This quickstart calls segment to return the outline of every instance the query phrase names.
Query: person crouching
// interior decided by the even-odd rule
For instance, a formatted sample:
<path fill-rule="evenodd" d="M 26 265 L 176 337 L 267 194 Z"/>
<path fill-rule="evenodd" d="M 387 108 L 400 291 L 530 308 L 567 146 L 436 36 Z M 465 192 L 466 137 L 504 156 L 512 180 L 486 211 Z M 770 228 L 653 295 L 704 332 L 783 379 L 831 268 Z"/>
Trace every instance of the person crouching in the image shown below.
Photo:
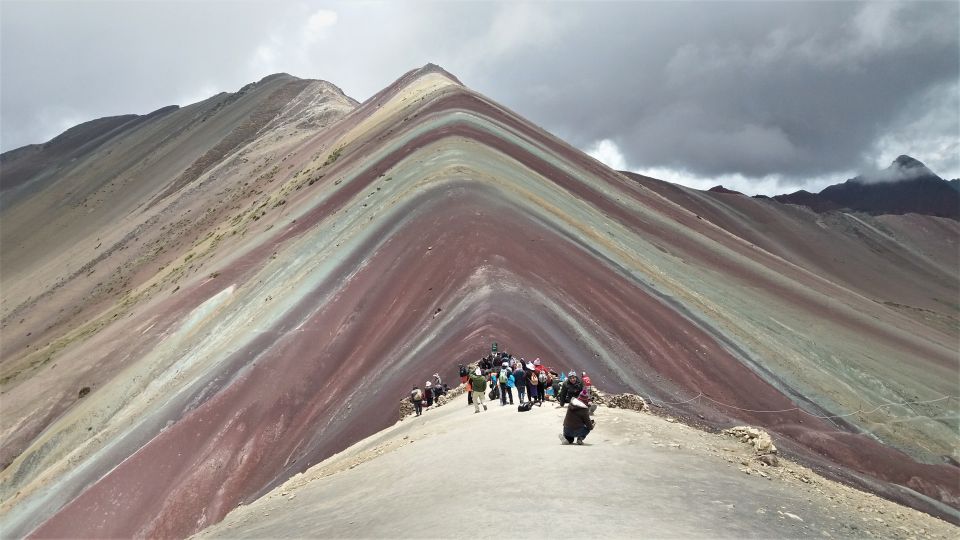
<path fill-rule="evenodd" d="M 594 427 L 596 423 L 590 418 L 589 409 L 589 395 L 585 391 L 580 393 L 578 397 L 571 399 L 563 423 L 563 433 L 559 435 L 562 444 L 572 444 L 576 439 L 576 444 L 582 445 L 585 438 Z"/>

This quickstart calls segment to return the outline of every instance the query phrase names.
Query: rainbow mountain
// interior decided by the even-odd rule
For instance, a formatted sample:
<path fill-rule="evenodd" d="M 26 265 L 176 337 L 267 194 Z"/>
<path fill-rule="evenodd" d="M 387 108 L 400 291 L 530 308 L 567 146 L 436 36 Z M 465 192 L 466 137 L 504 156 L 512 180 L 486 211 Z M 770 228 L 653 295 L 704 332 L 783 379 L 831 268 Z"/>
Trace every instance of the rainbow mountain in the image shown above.
<path fill-rule="evenodd" d="M 315 463 L 396 422 L 398 400 L 435 371 L 455 380 L 457 364 L 476 361 L 495 340 L 514 352 L 564 370 L 585 370 L 603 391 L 640 393 L 657 407 L 710 429 L 746 423 L 770 429 L 782 451 L 838 479 L 957 522 L 960 493 L 958 444 L 958 222 L 930 216 L 828 213 L 727 193 L 703 192 L 614 171 L 463 84 L 436 65 L 411 71 L 361 104 L 329 83 L 279 74 L 195 104 L 83 123 L 49 142 L 6 152 L 0 160 L 0 233 L 2 282 L 0 365 L 0 510 L 5 536 L 186 536 L 203 529 Z"/>

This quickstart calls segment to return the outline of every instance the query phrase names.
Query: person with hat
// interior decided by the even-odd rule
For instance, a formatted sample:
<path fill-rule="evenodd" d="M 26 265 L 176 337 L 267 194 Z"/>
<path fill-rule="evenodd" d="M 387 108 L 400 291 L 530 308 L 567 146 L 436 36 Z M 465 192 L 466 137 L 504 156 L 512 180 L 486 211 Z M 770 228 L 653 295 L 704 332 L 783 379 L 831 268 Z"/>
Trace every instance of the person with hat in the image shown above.
<path fill-rule="evenodd" d="M 569 401 L 583 392 L 584 388 L 583 382 L 580 379 L 575 371 L 570 371 L 566 380 L 563 385 L 558 398 L 559 406 L 562 407 Z"/>
<path fill-rule="evenodd" d="M 422 413 L 422 404 L 423 394 L 418 386 L 414 385 L 412 390 L 410 394 L 410 399 L 414 406 L 415 410 L 415 416 L 420 416 Z"/>
<path fill-rule="evenodd" d="M 525 377 L 528 387 L 528 400 L 532 402 L 536 402 L 538 406 L 542 406 L 542 403 L 539 398 L 538 391 L 538 373 L 531 364 L 527 364 L 530 366 L 529 372 L 525 373 Z"/>
<path fill-rule="evenodd" d="M 585 438 L 595 426 L 595 422 L 590 418 L 589 407 L 589 396 L 586 391 L 582 391 L 578 396 L 570 400 L 570 407 L 567 408 L 563 423 L 563 432 L 558 435 L 562 444 L 572 444 L 575 439 L 577 445 L 582 445 Z"/>
<path fill-rule="evenodd" d="M 431 382 L 426 380 L 425 384 L 425 388 L 424 392 L 426 400 L 426 406 L 430 408 L 433 404 L 434 395 Z"/>
<path fill-rule="evenodd" d="M 487 410 L 487 405 L 483 402 L 485 398 L 485 393 L 487 385 L 487 380 L 483 375 L 481 370 L 478 366 L 470 377 L 473 404 L 475 409 L 475 414 L 480 412 L 479 408 L 482 404 L 484 412 Z"/>

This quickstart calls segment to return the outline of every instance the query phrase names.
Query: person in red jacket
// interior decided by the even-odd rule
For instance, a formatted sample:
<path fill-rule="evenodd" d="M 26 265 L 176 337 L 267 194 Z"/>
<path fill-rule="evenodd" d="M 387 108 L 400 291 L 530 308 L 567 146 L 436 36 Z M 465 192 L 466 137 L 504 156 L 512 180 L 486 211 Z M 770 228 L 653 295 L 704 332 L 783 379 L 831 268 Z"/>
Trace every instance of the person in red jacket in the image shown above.
<path fill-rule="evenodd" d="M 466 385 L 466 392 L 467 396 L 468 406 L 472 404 L 472 391 L 471 384 L 469 380 L 469 375 L 467 367 L 460 363 L 459 371 L 461 383 Z"/>

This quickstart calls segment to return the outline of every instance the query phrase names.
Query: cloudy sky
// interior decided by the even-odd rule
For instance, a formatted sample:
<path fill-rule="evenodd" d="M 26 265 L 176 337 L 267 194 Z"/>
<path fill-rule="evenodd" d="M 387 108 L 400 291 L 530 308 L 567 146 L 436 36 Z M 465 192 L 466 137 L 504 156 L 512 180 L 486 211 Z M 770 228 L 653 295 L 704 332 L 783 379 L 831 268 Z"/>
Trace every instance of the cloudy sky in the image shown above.
<path fill-rule="evenodd" d="M 403 2 L 17 2 L 0 2 L 0 146 L 5 150 L 47 140 L 78 122 L 109 115 L 148 112 L 168 104 L 187 104 L 281 71 L 303 77 L 327 79 L 361 102 L 411 68 L 437 62 L 467 84 L 613 166 L 701 188 L 722 184 L 745 192 L 773 194 L 804 188 L 815 191 L 861 172 L 886 167 L 898 154 L 911 154 L 945 178 L 960 177 L 960 31 L 958 2 L 867 3 L 783 2 L 728 3 L 632 2 L 501 3 Z"/>

